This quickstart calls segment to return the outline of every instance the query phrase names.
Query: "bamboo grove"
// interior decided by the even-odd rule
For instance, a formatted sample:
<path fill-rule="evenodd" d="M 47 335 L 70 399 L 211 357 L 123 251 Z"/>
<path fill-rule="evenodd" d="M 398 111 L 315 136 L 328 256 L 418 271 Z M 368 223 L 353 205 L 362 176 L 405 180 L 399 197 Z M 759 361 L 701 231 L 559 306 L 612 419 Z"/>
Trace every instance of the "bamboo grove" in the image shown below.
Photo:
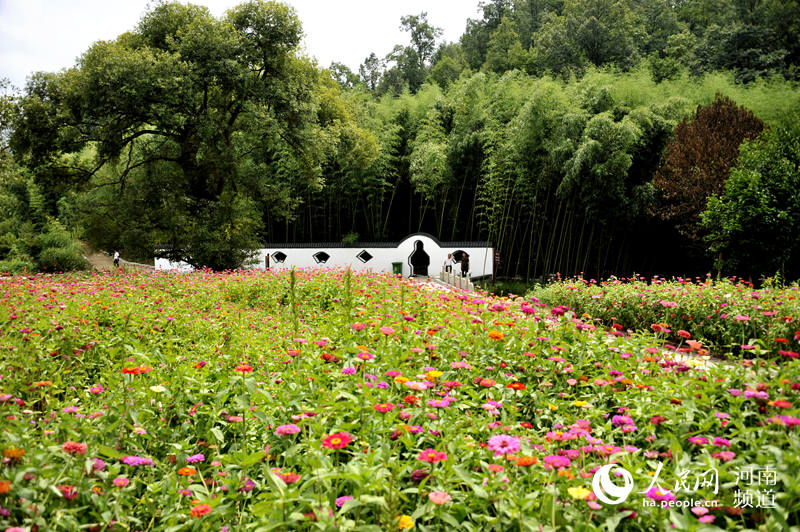
<path fill-rule="evenodd" d="M 500 251 L 499 275 L 533 280 L 557 274 L 699 274 L 712 270 L 730 239 L 701 226 L 708 196 L 721 195 L 740 143 L 792 125 L 800 100 L 794 65 L 798 47 L 790 27 L 781 29 L 783 52 L 763 51 L 764 67 L 744 69 L 744 63 L 708 62 L 714 32 L 685 12 L 680 20 L 665 2 L 658 13 L 672 16 L 671 36 L 644 29 L 648 42 L 628 43 L 630 55 L 603 57 L 569 29 L 583 2 L 550 2 L 533 24 L 533 2 L 496 1 L 482 4 L 484 18 L 470 21 L 460 43 L 435 43 L 440 32 L 422 14 L 401 19 L 412 40 L 382 60 L 371 54 L 356 74 L 340 63 L 323 68 L 297 50 L 303 31 L 294 11 L 284 4 L 252 0 L 216 19 L 203 7 L 162 2 L 152 8 L 133 30 L 112 41 L 95 43 L 70 70 L 32 75 L 24 92 L 3 100 L 2 203 L 7 220 L 26 220 L 25 232 L 16 221 L 0 226 L 0 269 L 35 263 L 37 233 L 68 231 L 102 249 L 121 248 L 128 256 L 147 258 L 158 252 L 195 265 L 220 269 L 241 266 L 249 250 L 270 242 L 346 242 L 397 241 L 412 232 L 428 232 L 443 241 L 486 241 Z M 664 172 L 668 152 L 711 154 L 722 141 L 729 147 L 724 173 L 698 167 L 718 162 L 702 155 L 684 174 Z M 616 39 L 627 39 L 619 25 L 654 16 L 636 3 L 618 2 L 625 14 L 615 22 L 599 12 L 592 15 Z M 686 177 L 696 173 L 717 180 L 695 194 L 689 209 L 670 204 Z M 708 118 L 708 128 L 688 126 L 718 108 L 747 117 L 752 129 L 732 131 L 721 119 Z M 797 181 L 797 154 L 788 154 L 788 179 Z M 799 237 L 780 263 L 792 262 Z M 767 263 L 755 274 L 774 273 L 775 263 Z M 692 38 L 691 54 L 676 44 Z M 32 198 L 37 198 L 36 219 L 31 223 Z M 787 228 L 793 218 L 778 208 Z M 676 135 L 679 124 L 694 134 Z M 692 212 L 692 217 L 674 218 L 675 212 Z M 728 21 L 739 29 L 745 16 Z"/>

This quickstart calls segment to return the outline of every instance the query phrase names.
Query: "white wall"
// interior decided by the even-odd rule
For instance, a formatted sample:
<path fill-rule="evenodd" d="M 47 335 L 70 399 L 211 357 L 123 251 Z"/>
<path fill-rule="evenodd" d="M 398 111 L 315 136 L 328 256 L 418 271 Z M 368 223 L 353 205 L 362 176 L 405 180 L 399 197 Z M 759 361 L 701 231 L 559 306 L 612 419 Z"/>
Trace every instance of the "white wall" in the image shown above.
<path fill-rule="evenodd" d="M 415 234 L 406 238 L 396 247 L 323 247 L 316 247 L 312 248 L 286 247 L 268 247 L 256 251 L 252 268 L 265 269 L 265 256 L 270 255 L 270 268 L 275 269 L 322 267 L 350 267 L 352 271 L 367 270 L 392 272 L 392 262 L 402 262 L 402 275 L 409 276 L 412 270 L 410 258 L 415 249 L 415 242 L 420 241 L 430 260 L 428 271 L 428 276 L 438 276 L 447 254 L 460 250 L 465 251 L 470 257 L 470 276 L 475 277 L 493 275 L 493 248 L 481 247 L 465 247 L 447 243 L 440 243 L 431 236 L 424 234 Z M 173 263 L 165 259 L 156 258 L 155 263 L 156 269 L 186 271 L 192 268 L 184 263 Z M 324 264 L 316 262 L 313 255 L 320 251 L 326 252 L 330 257 Z M 366 250 L 374 258 L 364 263 L 356 257 L 362 250 Z M 271 256 L 278 251 L 283 252 L 287 256 L 284 263 L 276 263 Z M 460 271 L 460 266 L 456 264 L 456 270 Z"/>

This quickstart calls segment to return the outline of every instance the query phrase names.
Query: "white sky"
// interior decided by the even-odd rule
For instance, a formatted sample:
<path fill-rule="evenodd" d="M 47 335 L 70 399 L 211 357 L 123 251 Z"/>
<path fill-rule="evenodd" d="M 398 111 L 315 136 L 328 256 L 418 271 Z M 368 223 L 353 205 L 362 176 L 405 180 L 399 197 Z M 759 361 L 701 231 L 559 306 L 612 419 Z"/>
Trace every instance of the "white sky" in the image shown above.
<path fill-rule="evenodd" d="M 74 65 L 75 61 L 94 41 L 113 39 L 123 32 L 133 29 L 147 8 L 148 0 L 0 0 L 0 77 L 8 78 L 16 88 L 23 88 L 28 75 L 38 71 L 57 71 Z M 320 66 L 327 66 L 333 61 L 340 61 L 356 71 L 358 66 L 372 52 L 383 58 L 395 44 L 408 44 L 408 36 L 400 30 L 400 18 L 405 15 L 415 15 L 425 11 L 431 24 L 445 30 L 439 41 L 456 41 L 464 31 L 467 18 L 478 18 L 478 0 L 287 0 L 296 10 L 303 25 L 306 53 L 317 58 Z M 194 0 L 196 4 L 206 5 L 216 17 L 243 0 Z"/>

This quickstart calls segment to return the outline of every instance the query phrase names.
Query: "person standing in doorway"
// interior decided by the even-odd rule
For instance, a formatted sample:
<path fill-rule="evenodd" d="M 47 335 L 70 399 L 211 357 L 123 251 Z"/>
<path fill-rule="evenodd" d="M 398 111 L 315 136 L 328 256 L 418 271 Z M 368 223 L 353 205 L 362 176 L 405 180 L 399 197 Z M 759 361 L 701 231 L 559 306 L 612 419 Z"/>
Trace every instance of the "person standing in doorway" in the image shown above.
<path fill-rule="evenodd" d="M 120 255 L 118 251 L 116 250 L 115 249 L 113 261 L 115 267 L 119 268 L 119 263 Z"/>
<path fill-rule="evenodd" d="M 467 253 L 464 253 L 462 257 L 461 263 L 461 267 L 462 277 L 467 277 L 469 270 L 469 257 Z"/>

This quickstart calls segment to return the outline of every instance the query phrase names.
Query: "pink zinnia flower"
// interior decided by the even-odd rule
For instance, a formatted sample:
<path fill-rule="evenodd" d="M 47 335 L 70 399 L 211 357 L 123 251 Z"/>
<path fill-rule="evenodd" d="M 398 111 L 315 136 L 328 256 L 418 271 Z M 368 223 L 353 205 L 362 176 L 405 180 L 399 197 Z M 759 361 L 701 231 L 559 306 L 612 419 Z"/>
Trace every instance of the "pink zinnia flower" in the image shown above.
<path fill-rule="evenodd" d="M 297 482 L 301 479 L 301 475 L 294 473 L 278 473 L 277 477 L 278 475 L 282 479 L 284 483 L 288 484 L 292 484 Z"/>
<path fill-rule="evenodd" d="M 191 456 L 187 457 L 186 462 L 189 463 L 194 463 L 201 462 L 205 460 L 205 456 L 202 454 L 196 454 Z"/>
<path fill-rule="evenodd" d="M 126 456 L 122 458 L 122 462 L 130 466 L 153 466 L 153 461 L 151 458 L 134 456 Z"/>
<path fill-rule="evenodd" d="M 440 452 L 433 448 L 429 448 L 420 452 L 417 458 L 419 460 L 431 463 L 447 460 L 447 454 L 443 452 Z"/>
<path fill-rule="evenodd" d="M 715 437 L 713 441 L 713 445 L 723 447 L 727 447 L 729 448 L 731 444 L 729 440 L 721 437 Z"/>
<path fill-rule="evenodd" d="M 704 445 L 708 443 L 708 441 L 706 438 L 699 436 L 693 436 L 686 439 L 692 444 L 699 445 Z"/>
<path fill-rule="evenodd" d="M 379 329 L 382 334 L 387 335 L 387 336 L 395 333 L 395 329 L 391 327 L 385 326 L 384 326 Z"/>
<path fill-rule="evenodd" d="M 344 432 L 337 432 L 339 433 L 334 433 L 326 437 L 323 441 L 322 445 L 327 448 L 335 450 L 342 449 L 351 443 L 353 440 L 352 436 L 348 433 Z"/>
<path fill-rule="evenodd" d="M 347 495 L 346 496 L 342 496 L 337 498 L 335 501 L 336 506 L 340 508 L 348 501 L 354 499 L 354 497 Z"/>
<path fill-rule="evenodd" d="M 279 436 L 284 436 L 299 433 L 301 429 L 295 424 L 287 424 L 285 425 L 281 425 L 276 428 L 275 434 Z"/>
<path fill-rule="evenodd" d="M 130 482 L 128 478 L 124 477 L 117 477 L 111 482 L 117 487 L 123 487 L 127 486 Z"/>
<path fill-rule="evenodd" d="M 736 453 L 729 451 L 721 451 L 719 452 L 712 453 L 712 457 L 717 458 L 724 462 L 732 460 L 736 455 Z"/>
<path fill-rule="evenodd" d="M 706 524 L 710 524 L 711 523 L 715 520 L 715 516 L 713 515 L 705 515 L 699 518 L 699 522 Z"/>
<path fill-rule="evenodd" d="M 645 495 L 652 500 L 659 501 L 672 501 L 676 500 L 674 494 L 668 490 L 662 489 L 654 486 L 647 491 Z"/>
<path fill-rule="evenodd" d="M 451 501 L 452 497 L 446 492 L 440 491 L 436 491 L 428 494 L 428 498 L 436 505 L 441 505 Z"/>
<path fill-rule="evenodd" d="M 551 469 L 556 468 L 560 469 L 568 467 L 571 465 L 571 460 L 566 457 L 555 455 L 548 455 L 542 459 L 546 469 Z"/>
<path fill-rule="evenodd" d="M 377 411 L 382 413 L 386 413 L 394 409 L 396 405 L 392 403 L 381 403 L 379 404 L 373 405 L 373 409 Z"/>
<path fill-rule="evenodd" d="M 494 456 L 499 456 L 505 454 L 511 454 L 520 450 L 520 439 L 506 434 L 501 434 L 490 437 L 488 444 L 488 449 L 494 451 Z"/>

